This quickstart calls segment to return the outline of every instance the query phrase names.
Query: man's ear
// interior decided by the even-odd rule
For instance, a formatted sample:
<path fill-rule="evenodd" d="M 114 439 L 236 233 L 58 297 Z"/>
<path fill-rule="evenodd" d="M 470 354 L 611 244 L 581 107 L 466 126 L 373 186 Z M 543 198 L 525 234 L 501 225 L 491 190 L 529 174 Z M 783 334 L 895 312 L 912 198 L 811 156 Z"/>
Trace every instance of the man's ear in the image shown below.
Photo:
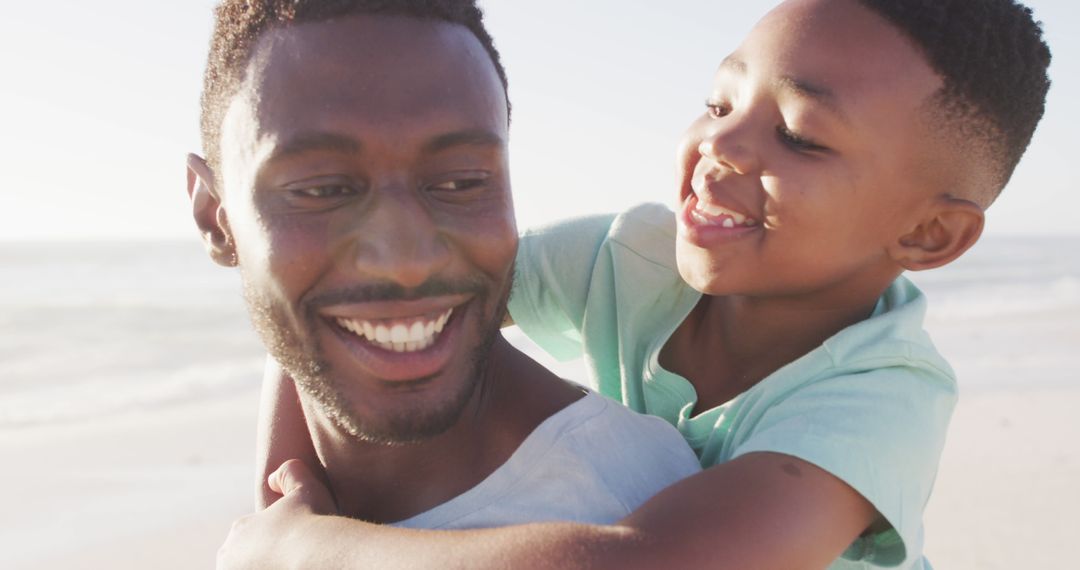
<path fill-rule="evenodd" d="M 916 227 L 896 240 L 889 249 L 889 253 L 898 264 L 910 271 L 919 271 L 943 266 L 955 260 L 977 242 L 983 230 L 985 218 L 983 209 L 972 201 L 948 196 L 938 197 L 935 204 Z"/>
<path fill-rule="evenodd" d="M 218 189 L 215 188 L 213 173 L 203 158 L 190 153 L 187 158 L 187 191 L 191 201 L 193 217 L 199 229 L 208 253 L 215 262 L 222 266 L 233 267 L 237 265 L 235 245 Z"/>

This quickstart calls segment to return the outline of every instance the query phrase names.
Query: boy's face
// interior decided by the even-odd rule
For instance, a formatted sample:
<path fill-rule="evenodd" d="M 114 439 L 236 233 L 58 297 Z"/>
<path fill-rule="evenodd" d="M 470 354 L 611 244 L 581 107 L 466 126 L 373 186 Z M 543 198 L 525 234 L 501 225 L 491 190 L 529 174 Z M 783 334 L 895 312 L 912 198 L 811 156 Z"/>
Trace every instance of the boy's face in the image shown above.
<path fill-rule="evenodd" d="M 941 145 L 930 135 L 925 122 L 927 101 L 941 86 L 940 80 L 912 45 L 880 17 L 851 0 L 790 0 L 763 18 L 737 50 L 723 61 L 716 75 L 706 111 L 686 132 L 680 153 L 682 170 L 677 248 L 680 273 L 696 290 L 715 295 L 828 295 L 861 280 L 880 281 L 899 271 L 884 248 L 912 229 L 912 221 L 933 194 L 944 160 Z"/>
<path fill-rule="evenodd" d="M 331 22 L 305 23 L 265 33 L 249 64 L 249 78 L 231 105 L 222 128 L 222 203 L 217 215 L 232 236 L 254 323 L 272 353 L 332 418 L 349 431 L 374 440 L 409 441 L 436 434 L 452 425 L 473 393 L 480 363 L 500 324 L 517 242 L 507 168 L 507 114 L 503 90 L 488 54 L 465 27 L 406 18 L 356 15 Z"/>

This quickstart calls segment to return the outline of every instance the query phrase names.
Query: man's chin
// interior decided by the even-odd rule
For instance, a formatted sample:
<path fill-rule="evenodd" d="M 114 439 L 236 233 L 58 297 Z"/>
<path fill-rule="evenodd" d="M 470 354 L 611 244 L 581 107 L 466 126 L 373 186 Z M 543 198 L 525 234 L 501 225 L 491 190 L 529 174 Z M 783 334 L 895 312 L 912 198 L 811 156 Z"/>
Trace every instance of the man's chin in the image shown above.
<path fill-rule="evenodd" d="M 415 394 L 401 394 L 405 401 L 397 402 L 391 411 L 387 405 L 380 409 L 361 411 L 337 398 L 329 402 L 319 401 L 319 408 L 340 430 L 359 441 L 388 446 L 400 446 L 421 443 L 444 433 L 456 425 L 476 392 L 477 381 L 470 378 L 453 394 L 441 397 L 439 402 L 422 401 L 422 397 L 413 398 Z"/>

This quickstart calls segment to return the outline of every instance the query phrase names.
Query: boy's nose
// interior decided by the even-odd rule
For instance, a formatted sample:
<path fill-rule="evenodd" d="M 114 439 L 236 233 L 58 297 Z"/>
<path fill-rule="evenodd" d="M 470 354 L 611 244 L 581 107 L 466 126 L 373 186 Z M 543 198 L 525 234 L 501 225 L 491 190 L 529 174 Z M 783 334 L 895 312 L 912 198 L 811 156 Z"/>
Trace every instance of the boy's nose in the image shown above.
<path fill-rule="evenodd" d="M 415 288 L 446 268 L 451 262 L 451 249 L 419 193 L 404 186 L 379 188 L 369 214 L 351 230 L 351 244 L 348 262 L 365 278 L 389 281 L 407 288 Z"/>
<path fill-rule="evenodd" d="M 749 131 L 749 125 L 733 116 L 729 116 L 715 121 L 706 126 L 698 146 L 698 153 L 714 162 L 739 174 L 747 174 L 758 171 L 759 161 L 756 153 L 751 146 L 751 139 Z"/>

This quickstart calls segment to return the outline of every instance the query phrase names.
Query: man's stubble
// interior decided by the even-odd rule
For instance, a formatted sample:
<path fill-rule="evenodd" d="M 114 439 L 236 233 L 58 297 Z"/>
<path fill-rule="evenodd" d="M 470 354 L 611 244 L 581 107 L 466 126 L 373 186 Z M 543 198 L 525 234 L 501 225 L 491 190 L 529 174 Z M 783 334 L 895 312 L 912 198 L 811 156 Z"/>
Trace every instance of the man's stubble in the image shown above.
<path fill-rule="evenodd" d="M 254 287 L 241 268 L 244 296 L 253 325 L 271 355 L 294 380 L 298 389 L 313 399 L 319 410 L 340 429 L 361 441 L 383 445 L 403 445 L 423 441 L 446 431 L 457 422 L 480 386 L 482 399 L 489 389 L 486 371 L 491 347 L 500 331 L 510 290 L 508 283 L 492 316 L 480 324 L 476 344 L 470 351 L 470 371 L 456 392 L 438 405 L 426 410 L 411 410 L 388 416 L 379 421 L 369 421 L 357 413 L 345 394 L 343 383 L 349 380 L 336 377 L 330 363 L 324 358 L 321 344 L 316 334 L 316 308 L 322 304 L 345 301 L 384 300 L 403 296 L 395 286 L 377 287 L 372 295 L 370 287 L 359 293 L 339 292 L 302 302 L 301 321 L 292 318 L 281 303 L 273 301 Z M 485 307 L 491 294 L 491 289 L 478 283 L 456 284 L 432 283 L 421 288 L 430 293 L 473 291 L 475 306 Z M 429 380 L 425 378 L 411 381 L 415 384 Z M 306 334 L 298 335 L 297 328 L 305 330 Z"/>

